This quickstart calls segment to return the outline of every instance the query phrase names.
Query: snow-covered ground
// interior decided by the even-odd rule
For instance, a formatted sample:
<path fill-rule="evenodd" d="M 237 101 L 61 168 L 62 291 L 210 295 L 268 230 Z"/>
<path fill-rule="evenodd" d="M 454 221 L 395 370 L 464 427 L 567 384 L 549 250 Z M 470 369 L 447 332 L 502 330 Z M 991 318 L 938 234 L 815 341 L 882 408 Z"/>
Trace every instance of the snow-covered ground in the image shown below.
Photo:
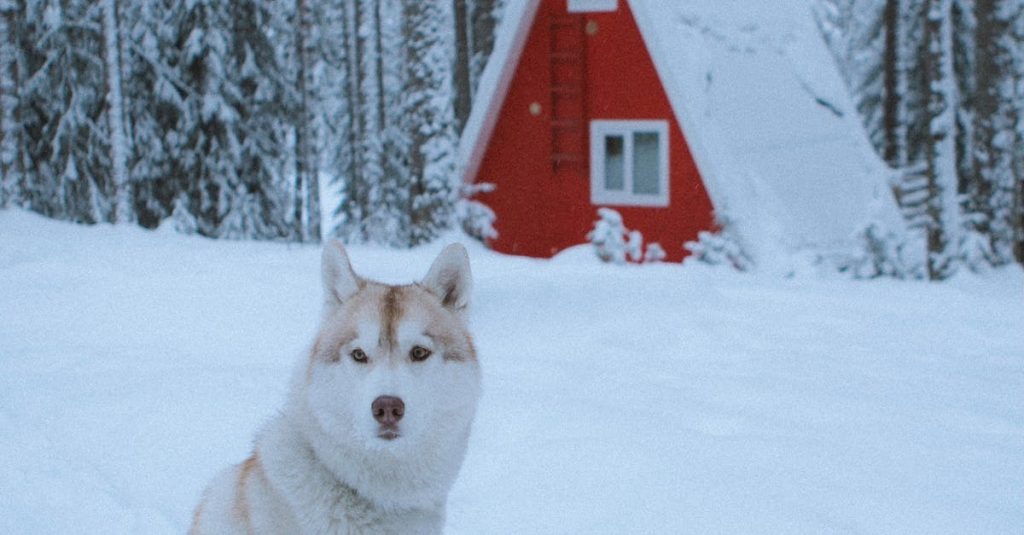
<path fill-rule="evenodd" d="M 1020 533 L 1024 521 L 1024 276 L 1018 268 L 956 279 L 947 284 L 851 281 L 811 276 L 788 280 L 688 265 L 614 267 L 599 264 L 583 249 L 547 261 L 505 257 L 471 246 L 477 282 L 473 320 L 484 371 L 485 391 L 465 466 L 449 501 L 448 533 Z M 183 533 L 202 487 L 219 468 L 245 458 L 254 431 L 282 402 L 290 367 L 309 342 L 319 308 L 318 247 L 221 242 L 128 228 L 71 226 L 19 212 L 0 212 L 0 533 Z M 355 246 L 350 252 L 357 271 L 391 282 L 419 279 L 441 245 L 405 252 Z"/>

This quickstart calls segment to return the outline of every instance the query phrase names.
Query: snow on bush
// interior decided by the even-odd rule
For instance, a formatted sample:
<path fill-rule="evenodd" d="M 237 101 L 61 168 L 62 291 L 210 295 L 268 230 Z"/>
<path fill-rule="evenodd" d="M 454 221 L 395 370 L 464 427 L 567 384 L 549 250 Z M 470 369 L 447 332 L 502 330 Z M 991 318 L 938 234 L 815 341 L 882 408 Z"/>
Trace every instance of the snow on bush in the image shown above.
<path fill-rule="evenodd" d="M 685 243 L 683 247 L 692 253 L 692 257 L 697 260 L 712 265 L 727 265 L 738 271 L 749 271 L 753 266 L 753 262 L 744 250 L 728 226 L 722 226 L 722 230 L 716 233 L 705 231 L 699 231 L 697 240 Z"/>
<path fill-rule="evenodd" d="M 187 201 L 183 193 L 176 198 L 171 216 L 174 230 L 183 234 L 196 234 L 198 230 L 198 223 L 195 218 L 194 214 L 190 212 L 187 205 Z"/>
<path fill-rule="evenodd" d="M 629 261 L 636 263 L 658 262 L 664 260 L 666 255 L 660 244 L 652 242 L 644 251 L 644 239 L 642 233 L 637 230 L 630 230 L 625 227 L 621 214 L 611 208 L 598 208 L 598 218 L 593 229 L 586 237 L 594 247 L 595 253 L 601 261 L 619 264 L 623 264 Z"/>
<path fill-rule="evenodd" d="M 642 233 L 636 230 L 628 231 L 628 239 L 626 245 L 626 252 L 629 259 L 634 262 L 640 262 L 643 257 L 643 238 Z"/>
<path fill-rule="evenodd" d="M 479 183 L 477 184 L 464 184 L 460 190 L 460 197 L 456 205 L 456 216 L 460 225 L 466 234 L 486 244 L 488 240 L 496 239 L 499 235 L 493 225 L 496 219 L 496 215 L 493 210 L 483 203 L 472 198 L 479 193 L 487 193 L 493 191 L 496 187 L 491 183 Z"/>
<path fill-rule="evenodd" d="M 868 279 L 882 277 L 888 277 L 900 279 L 918 279 L 926 277 L 926 244 L 923 232 L 900 228 L 899 232 L 881 216 L 882 211 L 872 204 L 872 214 L 855 236 L 857 245 L 853 252 L 834 257 L 830 263 L 828 258 L 822 257 L 820 263 L 829 264 L 840 272 L 848 273 L 858 279 Z"/>
<path fill-rule="evenodd" d="M 975 230 L 971 230 L 964 233 L 960 246 L 963 263 L 973 272 L 977 273 L 982 272 L 993 266 L 997 266 L 1001 264 L 1001 259 L 992 246 L 992 241 L 990 237 Z"/>
<path fill-rule="evenodd" d="M 643 260 L 644 263 L 658 263 L 664 261 L 667 255 L 661 245 L 657 242 L 652 242 L 647 245 Z"/>
<path fill-rule="evenodd" d="M 601 261 L 619 264 L 625 263 L 627 250 L 627 232 L 621 216 L 617 211 L 607 208 L 598 208 L 598 219 L 593 230 L 587 235 L 587 239 L 593 244 L 596 254 Z"/>
<path fill-rule="evenodd" d="M 852 274 L 854 278 L 863 279 L 889 277 L 901 279 L 910 278 L 922 278 L 924 274 L 924 259 L 922 254 L 913 255 L 911 251 L 924 251 L 924 245 L 913 240 L 909 242 L 877 222 L 871 221 L 858 235 L 860 249 L 848 257 L 837 262 L 838 271 Z"/>

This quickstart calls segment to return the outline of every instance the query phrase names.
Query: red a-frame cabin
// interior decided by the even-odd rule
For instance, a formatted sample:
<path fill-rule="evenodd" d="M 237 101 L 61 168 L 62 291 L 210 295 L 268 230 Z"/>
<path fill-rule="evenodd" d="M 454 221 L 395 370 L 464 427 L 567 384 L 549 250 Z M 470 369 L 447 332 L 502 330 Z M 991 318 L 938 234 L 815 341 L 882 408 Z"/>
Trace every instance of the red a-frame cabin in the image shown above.
<path fill-rule="evenodd" d="M 526 0 L 520 9 L 509 9 L 503 24 L 507 47 L 497 47 L 490 60 L 480 93 L 462 141 L 466 182 L 493 183 L 497 188 L 480 199 L 496 212 L 499 236 L 490 245 L 500 252 L 547 258 L 565 248 L 585 242 L 599 207 L 610 207 L 621 213 L 627 227 L 643 232 L 646 243 L 658 242 L 668 254 L 668 261 L 680 261 L 686 254 L 682 244 L 696 238 L 699 231 L 713 228 L 712 204 L 643 35 L 626 0 Z"/>

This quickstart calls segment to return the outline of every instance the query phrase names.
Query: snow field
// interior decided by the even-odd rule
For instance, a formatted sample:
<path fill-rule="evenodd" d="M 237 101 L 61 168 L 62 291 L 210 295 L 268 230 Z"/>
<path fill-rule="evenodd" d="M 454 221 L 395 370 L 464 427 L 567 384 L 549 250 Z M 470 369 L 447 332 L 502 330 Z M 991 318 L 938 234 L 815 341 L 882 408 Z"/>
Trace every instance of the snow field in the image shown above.
<path fill-rule="evenodd" d="M 571 250 L 550 261 L 506 257 L 469 245 L 475 277 L 473 326 L 484 372 L 485 389 L 466 462 L 449 500 L 448 533 L 1012 533 L 1024 524 L 1024 276 L 1018 268 L 938 284 L 743 275 L 697 265 L 610 266 L 597 263 L 587 248 Z M 203 488 L 218 469 L 245 458 L 255 431 L 281 405 L 291 367 L 310 342 L 320 308 L 319 247 L 215 241 L 129 228 L 72 226 L 9 210 L 0 216 L 0 533 L 182 533 Z M 409 252 L 354 246 L 349 251 L 357 272 L 391 283 L 421 278 L 443 242 Z"/>

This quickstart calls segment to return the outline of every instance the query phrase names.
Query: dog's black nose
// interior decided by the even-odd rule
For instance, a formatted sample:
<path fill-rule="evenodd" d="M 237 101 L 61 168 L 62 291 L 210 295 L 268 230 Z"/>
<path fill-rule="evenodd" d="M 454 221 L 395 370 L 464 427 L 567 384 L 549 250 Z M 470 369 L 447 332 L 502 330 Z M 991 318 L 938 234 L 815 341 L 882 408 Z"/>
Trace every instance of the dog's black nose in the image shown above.
<path fill-rule="evenodd" d="M 404 416 L 404 403 L 400 398 L 393 396 L 379 396 L 372 402 L 371 409 L 374 417 L 381 425 L 395 425 Z"/>

